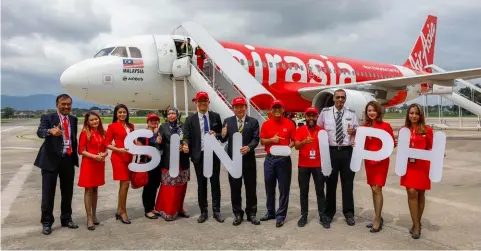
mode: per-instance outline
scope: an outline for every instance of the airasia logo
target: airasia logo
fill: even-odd
[[[423,71],[424,66],[428,65],[429,57],[432,52],[433,43],[436,31],[436,25],[432,22],[426,25],[428,30],[425,35],[424,33],[421,33],[420,40],[417,41],[416,50],[420,41],[421,48],[417,52],[413,52],[409,57],[409,62],[413,68],[418,70]]]

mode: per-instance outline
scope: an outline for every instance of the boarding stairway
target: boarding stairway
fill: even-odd
[[[264,87],[247,71],[241,66],[235,58],[200,25],[192,22],[188,22],[181,25],[184,28],[195,43],[201,47],[207,55],[208,59],[204,64],[204,69],[199,69],[197,65],[191,61],[189,57],[181,57],[174,61],[172,70],[174,81],[183,79],[185,86],[187,82],[197,91],[204,91],[208,93],[210,100],[210,105],[216,112],[220,114],[222,121],[226,118],[234,115],[231,103],[235,97],[242,96],[246,99],[248,105],[247,114],[252,117],[258,120],[260,127],[266,119],[266,115],[252,100],[252,98],[263,95],[274,99],[275,97]],[[260,145],[256,152],[262,152],[264,148]]]
[[[442,87],[435,85],[433,85],[432,93],[427,93],[430,94],[439,95],[440,97],[445,98],[453,102],[459,106],[472,113],[478,115],[477,129],[481,128],[481,103],[476,100],[475,97],[481,95],[481,88],[469,82],[462,79],[457,79],[453,81],[453,87]],[[425,68],[429,68],[437,72],[445,72],[445,70],[435,65],[429,65]],[[459,91],[466,88],[469,90],[469,94]],[[462,112],[460,107],[460,117]]]

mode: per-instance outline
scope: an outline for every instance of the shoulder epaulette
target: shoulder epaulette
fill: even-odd
[[[351,112],[355,112],[356,111],[348,107],[346,107],[347,110]]]
[[[322,112],[323,111],[327,111],[332,107],[327,107],[323,108]]]

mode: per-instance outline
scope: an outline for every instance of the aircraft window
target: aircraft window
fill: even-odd
[[[138,48],[134,47],[129,47],[130,54],[132,58],[142,58],[142,56],[141,52]]]
[[[258,67],[259,65],[259,63],[256,59],[255,64],[255,66]]]
[[[112,56],[127,57],[128,57],[128,53],[127,52],[126,47],[117,47],[111,54]]]
[[[245,63],[244,59],[241,59],[240,61],[241,65],[245,65]]]
[[[301,65],[300,67],[301,71],[304,71],[304,67]]]
[[[110,54],[115,47],[108,47],[110,48],[105,48],[100,50],[99,52],[94,55],[94,58],[99,57],[106,56]]]
[[[269,67],[272,68],[273,66],[272,62],[269,62]]]

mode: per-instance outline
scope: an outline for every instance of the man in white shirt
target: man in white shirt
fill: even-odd
[[[331,222],[336,212],[336,193],[339,173],[341,178],[343,213],[349,226],[355,225],[354,214],[353,184],[355,173],[350,170],[350,163],[353,149],[352,146],[356,129],[359,125],[355,112],[349,108],[344,106],[347,98],[345,90],[339,89],[334,92],[333,98],[336,105],[330,107],[324,108],[321,112],[316,123],[327,131],[329,140],[332,171],[331,175],[327,178],[326,193],[326,209],[325,214]]]
[[[219,114],[208,110],[210,101],[207,93],[202,91],[197,93],[195,100],[198,112],[187,117],[184,123],[184,143],[188,145],[191,160],[194,165],[197,178],[198,188],[198,203],[200,208],[201,214],[198,219],[199,224],[207,221],[208,215],[207,188],[207,178],[203,175],[204,141],[205,134],[211,134],[215,135],[217,139],[221,139],[222,122]],[[220,205],[221,193],[219,176],[220,178],[220,161],[214,152],[213,167],[213,172],[210,178],[212,197],[213,217],[219,222],[224,222],[224,219],[220,212]]]

